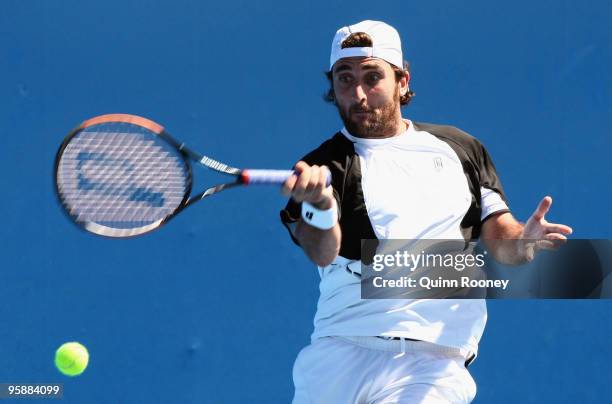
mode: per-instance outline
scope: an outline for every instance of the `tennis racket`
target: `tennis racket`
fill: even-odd
[[[295,172],[291,170],[250,170],[234,168],[191,150],[170,136],[162,126],[148,119],[129,114],[110,114],[95,117],[85,121],[67,135],[60,147],[55,160],[55,178],[57,194],[62,205],[72,220],[85,230],[99,235],[111,237],[130,237],[143,234],[158,228],[187,207],[207,197],[233,187],[254,184],[281,184]],[[190,161],[231,177],[231,181],[215,185],[191,196],[193,175]],[[328,174],[327,184],[331,184],[331,175]]]

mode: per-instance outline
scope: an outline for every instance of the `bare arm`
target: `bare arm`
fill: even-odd
[[[524,225],[515,220],[511,213],[507,212],[488,218],[483,225],[481,237],[486,247],[493,255],[496,260],[501,263],[511,265],[518,265],[527,262],[526,257],[520,255],[519,250],[518,241],[523,231]]]
[[[300,219],[297,226],[295,235],[306,254],[312,262],[321,267],[331,264],[337,256],[339,252],[341,239],[341,232],[338,223],[331,230],[321,230],[307,224]]]
[[[308,202],[316,208],[322,210],[336,208],[336,203],[331,186],[326,186],[327,172],[327,167],[310,166],[301,161],[296,164],[295,169],[300,175],[290,177],[283,186],[282,191],[285,196],[290,196],[297,202]],[[323,267],[332,263],[339,253],[341,238],[341,231],[338,222],[331,229],[323,230],[312,226],[299,219],[294,235],[311,261],[317,265]]]
[[[487,248],[498,262],[511,265],[518,265],[533,260],[537,251],[541,249],[556,249],[567,240],[566,236],[572,233],[572,229],[568,226],[561,224],[549,223],[544,219],[552,204],[552,197],[546,196],[539,204],[535,211],[525,224],[520,223],[508,212],[493,216],[484,223],[482,229],[482,238]]]

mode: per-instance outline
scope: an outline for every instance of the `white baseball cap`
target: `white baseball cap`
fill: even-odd
[[[387,24],[379,21],[366,20],[356,24],[340,28],[336,33],[332,42],[329,69],[331,70],[334,64],[341,58],[361,56],[366,57],[374,57],[382,59],[400,68],[403,68],[403,58],[400,38],[399,34],[394,28]],[[372,47],[359,47],[341,48],[342,43],[348,36],[358,32],[362,32],[368,34],[372,40]]]

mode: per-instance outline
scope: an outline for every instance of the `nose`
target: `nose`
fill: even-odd
[[[361,83],[359,83],[355,85],[353,95],[356,101],[360,103],[366,100],[366,93]]]

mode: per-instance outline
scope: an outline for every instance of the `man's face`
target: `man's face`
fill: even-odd
[[[402,78],[398,83],[395,77],[395,73],[390,64],[378,58],[360,57],[341,58],[333,67],[332,74],[336,104],[345,126],[350,133],[356,136],[370,138],[387,137],[396,135],[402,122],[400,110],[400,92],[404,93],[407,89],[407,77]]]

